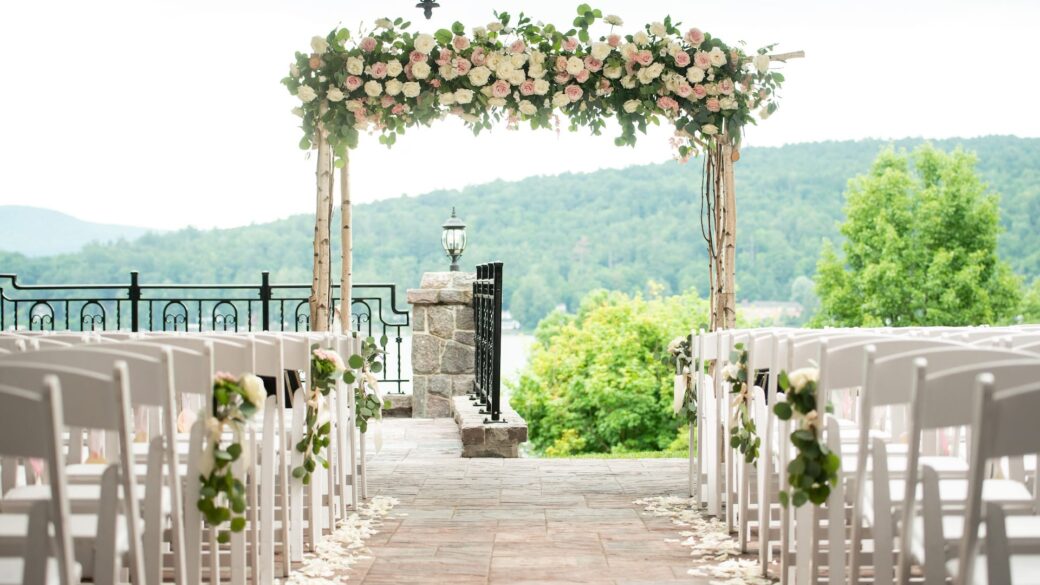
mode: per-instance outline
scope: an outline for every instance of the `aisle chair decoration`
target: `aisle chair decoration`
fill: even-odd
[[[242,478],[235,477],[232,463],[242,458],[248,461],[249,455],[245,443],[245,429],[255,414],[263,409],[266,395],[262,380],[251,374],[244,374],[238,378],[224,372],[217,372],[213,387],[213,415],[207,418],[205,444],[201,458],[197,464],[201,485],[199,498],[196,504],[208,525],[219,530],[218,543],[230,542],[230,532],[241,532],[246,526],[246,489]],[[224,445],[224,429],[232,430],[232,440]],[[229,531],[220,528],[229,521]]]
[[[730,447],[736,449],[744,456],[746,463],[754,464],[758,458],[761,439],[758,435],[756,425],[751,415],[751,389],[748,372],[748,352],[746,346],[742,343],[736,343],[730,355],[729,361],[722,371],[724,381],[730,384],[730,392],[734,397],[734,418],[730,431]]]
[[[841,466],[840,457],[829,449],[822,439],[824,416],[817,408],[817,389],[819,372],[816,367],[797,369],[789,374],[782,370],[778,377],[778,385],[785,394],[786,400],[777,403],[772,410],[780,420],[787,421],[793,418],[798,422],[797,427],[789,437],[798,454],[787,466],[788,482],[791,492],[783,491],[779,493],[780,503],[785,507],[792,503],[797,508],[808,502],[818,506],[826,501],[833,486],[837,483]],[[831,410],[828,405],[824,412]]]
[[[696,393],[696,380],[694,375],[699,365],[699,359],[695,365],[692,356],[692,335],[678,337],[669,343],[668,350],[669,354],[666,358],[675,369],[675,381],[673,399],[673,409],[678,416],[690,425],[696,425],[697,408]]]
[[[292,471],[292,476],[306,484],[310,483],[311,476],[319,464],[328,469],[329,462],[321,454],[323,449],[330,444],[332,423],[325,399],[336,386],[336,381],[347,369],[340,355],[334,351],[321,348],[316,344],[312,346],[309,390],[306,406],[306,415],[304,436],[295,446],[297,451],[304,454],[303,464]]]
[[[382,408],[390,408],[390,402],[382,397],[376,374],[382,371],[383,366],[380,360],[385,354],[385,349],[388,339],[385,335],[380,339],[380,345],[371,337],[366,338],[362,344],[362,351],[360,355],[356,354],[349,359],[349,366],[353,371],[348,370],[343,376],[344,383],[352,384],[360,378],[362,382],[355,385],[355,401],[357,410],[356,421],[357,426],[362,433],[366,433],[370,425],[370,420],[374,419],[378,421],[382,419]]]

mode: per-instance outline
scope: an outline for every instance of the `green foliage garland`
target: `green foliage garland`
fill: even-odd
[[[795,418],[799,423],[798,428],[791,433],[790,439],[799,454],[788,464],[787,471],[791,492],[781,491],[779,495],[780,503],[785,507],[792,503],[797,508],[808,501],[818,506],[827,500],[832,486],[839,480],[840,458],[821,441],[821,432],[823,417],[817,409],[817,394],[818,372],[816,368],[802,368],[788,375],[786,371],[781,371],[778,377],[779,388],[784,391],[786,400],[778,402],[773,409],[778,418],[785,421]]]
[[[328,446],[331,440],[332,421],[326,411],[326,398],[335,387],[340,374],[347,369],[341,358],[335,351],[321,349],[316,345],[312,345],[311,364],[309,383],[309,394],[306,405],[306,413],[304,437],[295,445],[297,451],[304,454],[303,464],[292,470],[293,478],[301,479],[304,484],[309,484],[312,474],[320,463],[323,468],[328,468],[328,461],[321,454],[322,449]]]
[[[692,334],[684,337],[678,337],[669,344],[668,350],[676,372],[676,376],[683,376],[685,389],[682,404],[677,415],[691,425],[695,425],[697,421],[697,411],[696,378],[695,373],[700,367],[699,360],[694,366],[692,355]]]
[[[723,370],[723,379],[730,384],[730,392],[734,397],[734,402],[737,410],[734,414],[734,420],[730,430],[730,446],[744,455],[745,461],[752,464],[758,459],[761,440],[757,435],[757,428],[750,412],[752,394],[747,365],[748,353],[743,343],[736,343],[730,354],[729,362]]]
[[[360,378],[361,382],[355,386],[356,425],[362,433],[367,432],[370,418],[374,418],[378,420],[382,418],[382,408],[390,408],[390,401],[382,399],[378,385],[378,380],[375,374],[381,373],[383,366],[381,360],[385,354],[385,348],[388,342],[387,336],[382,335],[378,347],[373,337],[366,338],[362,344],[362,352],[351,356],[349,364],[352,369],[360,372]],[[359,375],[349,370],[342,375],[345,382],[351,384],[358,380]]]

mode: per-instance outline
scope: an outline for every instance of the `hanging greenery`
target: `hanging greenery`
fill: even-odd
[[[723,380],[730,384],[730,392],[733,397],[734,414],[730,426],[730,446],[744,455],[745,461],[752,464],[757,461],[761,440],[758,436],[756,425],[750,413],[752,395],[748,372],[748,352],[743,343],[736,343],[730,355],[729,362],[723,369]]]
[[[773,409],[778,418],[785,421],[795,419],[799,425],[789,437],[798,454],[787,466],[788,481],[791,492],[779,492],[779,501],[785,507],[792,503],[797,508],[808,501],[816,505],[821,505],[827,500],[831,488],[838,482],[841,463],[839,456],[831,451],[822,440],[823,413],[818,411],[817,402],[818,368],[810,367],[791,372],[781,371],[778,377],[779,388],[785,392],[785,400],[777,403]]]

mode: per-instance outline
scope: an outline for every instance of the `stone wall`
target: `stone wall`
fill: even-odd
[[[475,327],[472,303],[472,287],[476,273],[450,272],[423,273],[420,288],[407,290],[407,300],[412,306],[412,354],[413,386],[412,417],[452,417],[452,397],[466,394],[473,389]]]

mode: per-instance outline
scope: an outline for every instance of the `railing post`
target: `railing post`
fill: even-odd
[[[139,283],[139,271],[130,271],[131,280],[128,292],[131,307],[131,332],[139,332],[139,310],[138,303],[141,298],[141,289]]]
[[[272,291],[269,279],[270,271],[262,271],[261,285],[260,288],[262,331],[270,331],[270,311],[269,304],[272,297]]]
[[[491,388],[492,392],[490,409],[492,421],[499,421],[501,412],[500,402],[502,324],[503,262],[492,263],[494,297],[493,304],[493,348],[491,380]]]

